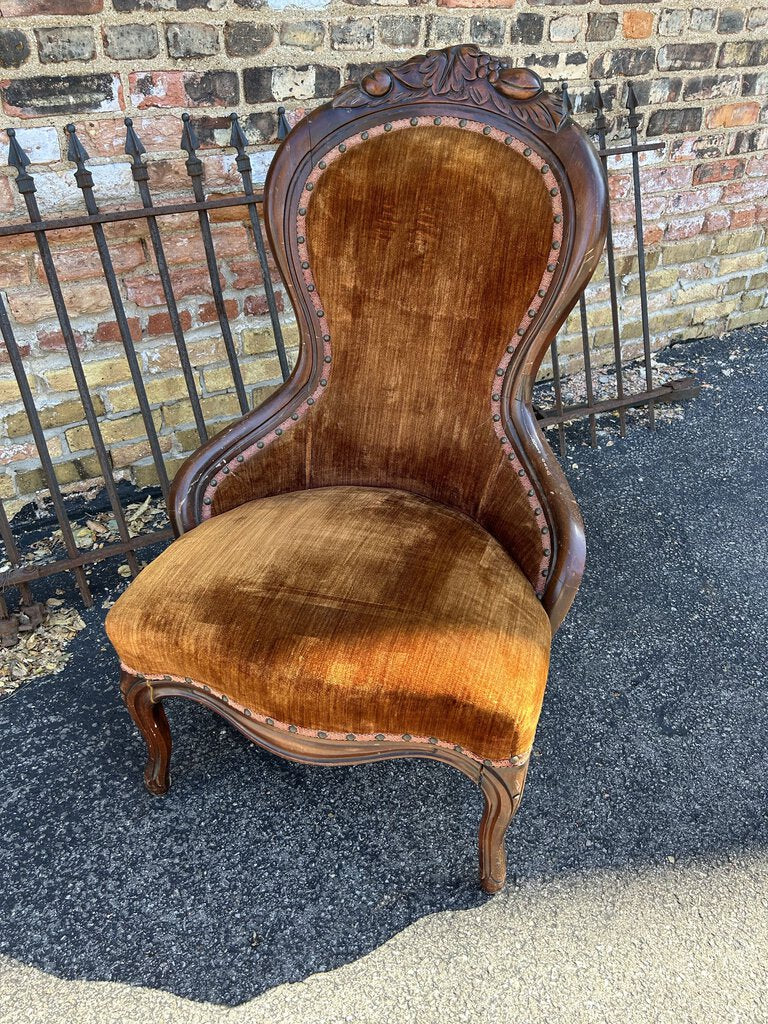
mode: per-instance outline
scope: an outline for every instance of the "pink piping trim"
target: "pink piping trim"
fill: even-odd
[[[315,739],[319,738],[337,741],[344,741],[353,734],[356,741],[376,743],[381,742],[408,742],[423,743],[429,746],[452,750],[482,764],[488,764],[495,767],[520,766],[526,763],[530,755],[530,751],[504,760],[495,760],[483,758],[464,748],[448,742],[430,737],[413,735],[406,741],[401,734],[380,733],[374,734],[366,734],[307,729],[299,726],[292,726],[251,710],[240,704],[213,687],[196,681],[188,677],[181,677],[169,675],[151,675],[132,668],[121,662],[121,667],[124,671],[151,681],[172,681],[185,684],[212,696],[233,707],[247,718],[283,732]],[[319,732],[324,732],[324,737],[319,737]]]
[[[315,187],[323,172],[346,151],[385,133],[385,127],[383,123],[344,140],[321,156],[306,178],[300,197],[297,217],[296,236],[305,240],[297,245],[302,266],[302,274],[307,296],[317,316],[315,332],[322,340],[324,374],[313,393],[294,409],[289,417],[219,468],[205,489],[201,517],[204,521],[210,517],[216,486],[241,465],[274,441],[304,416],[323,394],[331,374],[332,362],[325,363],[326,358],[332,358],[330,332],[309,262],[309,254],[306,239],[306,218]],[[526,159],[540,172],[546,166],[542,179],[550,195],[553,217],[552,244],[546,265],[558,264],[563,236],[562,199],[557,179],[542,157],[530,146],[513,136],[474,120],[442,117],[439,126],[453,127],[484,135],[508,146]],[[505,374],[517,347],[541,308],[556,271],[545,270],[535,296],[528,307],[526,315],[508,344],[496,369],[491,394],[491,412],[494,431],[508,457],[514,454],[505,448],[508,443],[501,426],[501,393]],[[535,514],[543,515],[537,495],[527,493],[535,488],[515,455],[507,458],[526,494],[529,505]],[[551,561],[551,547],[542,536],[542,549],[535,592],[539,598],[543,595]],[[408,118],[387,123],[390,131],[404,130],[412,126]],[[418,118],[418,125],[424,127],[435,127],[433,118]]]

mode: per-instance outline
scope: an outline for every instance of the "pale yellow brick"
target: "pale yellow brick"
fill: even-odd
[[[142,487],[156,486],[159,482],[156,470],[153,463],[146,463],[146,464],[135,466],[132,472],[133,477],[137,486]],[[166,471],[170,480],[173,478],[185,461],[183,458],[172,458],[165,460]]]
[[[763,233],[762,228],[751,229],[726,233],[720,235],[715,239],[714,252],[718,254],[729,254],[755,251],[761,246]]]
[[[113,465],[118,469],[130,466],[142,459],[152,456],[152,452],[148,441],[141,441],[134,444],[121,445],[111,447],[110,452]],[[171,435],[165,435],[158,438],[161,452],[166,453],[171,450],[172,440]]]
[[[239,414],[239,404],[235,393],[228,393],[223,395],[209,396],[201,399],[201,408],[204,420],[208,424],[226,416],[234,416]],[[163,406],[163,416],[165,425],[171,427],[184,426],[194,423],[192,408],[189,399],[169,404]]]
[[[21,401],[21,398],[18,386],[14,377],[2,377],[0,380],[0,405],[3,405]],[[38,384],[36,378],[28,375],[27,380],[34,395],[38,390]]]
[[[747,286],[748,279],[746,275],[735,277],[725,282],[724,289],[724,294],[730,295],[733,294],[739,294],[743,292]]]
[[[678,283],[679,275],[679,270],[675,267],[668,267],[658,269],[648,274],[646,280],[647,292],[651,293],[664,290]],[[638,295],[640,291],[640,285],[639,278],[635,276],[628,281],[624,289],[626,295]]]
[[[693,323],[703,323],[708,320],[719,321],[739,307],[740,299],[736,296],[708,305],[694,307],[693,318]]]
[[[767,258],[765,251],[757,251],[755,252],[745,252],[734,256],[722,257],[719,262],[719,274],[723,276],[735,273],[756,269],[763,269],[766,265]]]
[[[62,486],[100,477],[100,469],[97,457],[93,454],[85,457],[59,463],[54,466],[55,474],[58,481]],[[47,488],[42,469],[36,468],[16,473],[16,481],[18,492],[22,494],[32,494]]]
[[[717,298],[721,292],[722,288],[720,283],[713,281],[704,281],[688,287],[682,287],[676,290],[674,294],[674,302],[676,306]]]
[[[99,424],[105,445],[109,446],[124,441],[128,441],[146,436],[146,430],[141,414],[136,414],[113,419],[102,419]],[[82,426],[66,431],[66,439],[71,451],[80,451],[89,449],[94,447],[92,437],[88,426]],[[160,430],[161,416],[158,409],[152,414],[156,429]]]
[[[241,340],[245,355],[260,354],[275,351],[274,334],[271,327],[256,329],[247,329],[241,332]],[[281,325],[284,343],[287,350],[295,347],[299,344],[298,326],[294,323]]]
[[[145,380],[145,389],[149,403],[153,405],[181,398],[187,394],[186,384],[182,375]],[[106,395],[112,412],[128,412],[138,409],[138,402],[135,389],[132,384],[121,387],[107,390]]]
[[[110,359],[84,363],[83,368],[86,381],[90,389],[101,387],[130,380],[131,376],[127,361],[124,356],[116,356]],[[75,391],[77,387],[71,366],[47,371],[42,375],[50,390],[59,393]]]
[[[768,308],[763,308],[752,311],[741,311],[731,314],[728,319],[727,326],[728,330],[761,324],[768,323]]]
[[[662,261],[664,265],[687,263],[703,258],[711,253],[713,244],[712,238],[704,235],[690,240],[672,243],[665,245],[662,250]]]
[[[278,359],[276,357],[257,359],[246,362],[241,366],[242,377],[245,384],[256,384],[280,378],[280,368]],[[204,379],[205,387],[208,392],[216,392],[234,387],[231,370],[226,366],[204,370]]]
[[[82,422],[85,418],[82,403],[77,399],[66,399],[55,404],[39,408],[38,412],[41,425],[45,430],[73,425]],[[25,412],[20,412],[9,415],[6,420],[8,434],[10,437],[27,435],[31,432],[29,421]],[[92,399],[97,416],[103,415],[105,410],[104,403],[100,396],[94,395]]]

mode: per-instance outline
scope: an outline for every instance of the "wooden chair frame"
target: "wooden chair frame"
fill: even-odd
[[[265,216],[271,247],[298,321],[301,341],[297,363],[288,381],[261,406],[203,446],[183,465],[174,482],[169,505],[176,535],[192,530],[209,512],[211,482],[234,460],[258,455],[259,441],[315,394],[324,372],[323,339],[317,316],[303,286],[301,256],[294,226],[303,188],[319,154],[344,144],[344,140],[394,121],[430,119],[437,126],[443,118],[466,118],[536,148],[548,164],[562,194],[563,236],[551,286],[505,371],[500,404],[503,431],[536,489],[551,539],[552,558],[539,594],[555,631],[572,603],[582,575],[585,556],[583,527],[578,508],[558,463],[537,424],[531,403],[533,381],[548,347],[593,272],[603,247],[607,224],[606,178],[591,142],[562,109],[561,99],[544,91],[540,78],[527,69],[507,69],[472,46],[459,46],[378,69],[359,83],[346,85],[331,102],[315,110],[296,126],[275,155],[265,190]],[[502,765],[474,760],[457,749],[425,742],[364,741],[311,737],[256,721],[248,712],[191,680],[141,676],[124,668],[120,685],[123,698],[150,751],[144,779],[149,790],[157,795],[168,790],[171,737],[162,702],[166,697],[184,696],[216,711],[252,741],[278,755],[302,763],[341,765],[404,757],[420,757],[452,764],[480,786],[485,801],[479,833],[480,881],[486,892],[497,892],[506,880],[505,832],[520,803],[528,765],[527,756]]]

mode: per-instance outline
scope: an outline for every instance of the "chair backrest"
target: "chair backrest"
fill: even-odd
[[[500,62],[465,44],[375,71],[299,122],[277,153],[267,179],[265,204],[270,239],[300,325],[302,345],[294,375],[264,408],[261,433],[250,431],[247,464],[210,492],[213,514],[250,497],[282,490],[345,484],[397,487],[424,495],[465,512],[491,532],[520,564],[557,622],[574,595],[583,562],[583,541],[578,510],[530,407],[532,381],[549,343],[594,269],[606,232],[605,178],[593,146],[531,70],[502,68]]]

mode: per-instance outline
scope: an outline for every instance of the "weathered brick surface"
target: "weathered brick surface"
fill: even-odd
[[[263,181],[275,141],[277,103],[285,104],[290,123],[331,96],[342,81],[365,74],[381,59],[397,60],[424,48],[472,41],[556,81],[567,78],[579,121],[589,125],[589,78],[602,79],[611,141],[626,142],[628,125],[620,106],[630,79],[641,103],[641,135],[663,146],[641,158],[650,318],[654,346],[768,320],[768,5],[730,0],[572,0],[339,0],[270,4],[259,0],[0,0],[0,128],[12,124],[31,159],[43,212],[82,210],[82,200],[65,159],[64,124],[73,119],[89,153],[99,203],[138,202],[124,154],[124,117],[129,114],[148,150],[151,187],[158,200],[188,198],[191,183],[179,151],[181,110],[191,110],[199,138],[206,193],[215,197],[237,188],[240,179],[227,146],[232,108],[255,147],[251,156],[255,181]],[[88,226],[53,235],[54,258],[70,309],[76,343],[109,441],[114,466],[141,484],[156,480],[114,312]],[[62,483],[75,488],[99,473],[33,236],[4,238],[0,281]],[[106,229],[135,347],[171,473],[197,441],[193,415],[145,221],[110,225]],[[195,215],[163,219],[162,234],[195,383],[213,431],[239,415]],[[256,403],[271,393],[279,380],[263,284],[244,207],[210,212],[226,304],[248,391]],[[630,162],[625,156],[609,161],[625,356],[640,355],[642,343]],[[28,427],[4,351],[0,345],[0,460],[7,461],[0,496],[26,495],[43,485]],[[601,268],[589,287],[590,337],[595,365],[610,357],[613,342],[607,282]],[[7,173],[0,171],[0,220],[23,220],[23,206]],[[578,312],[567,319],[560,351],[577,366],[582,348]],[[298,341],[289,311],[284,312],[286,342],[293,351]],[[8,143],[0,130],[0,167],[7,163]],[[286,302],[273,266],[279,308]]]

